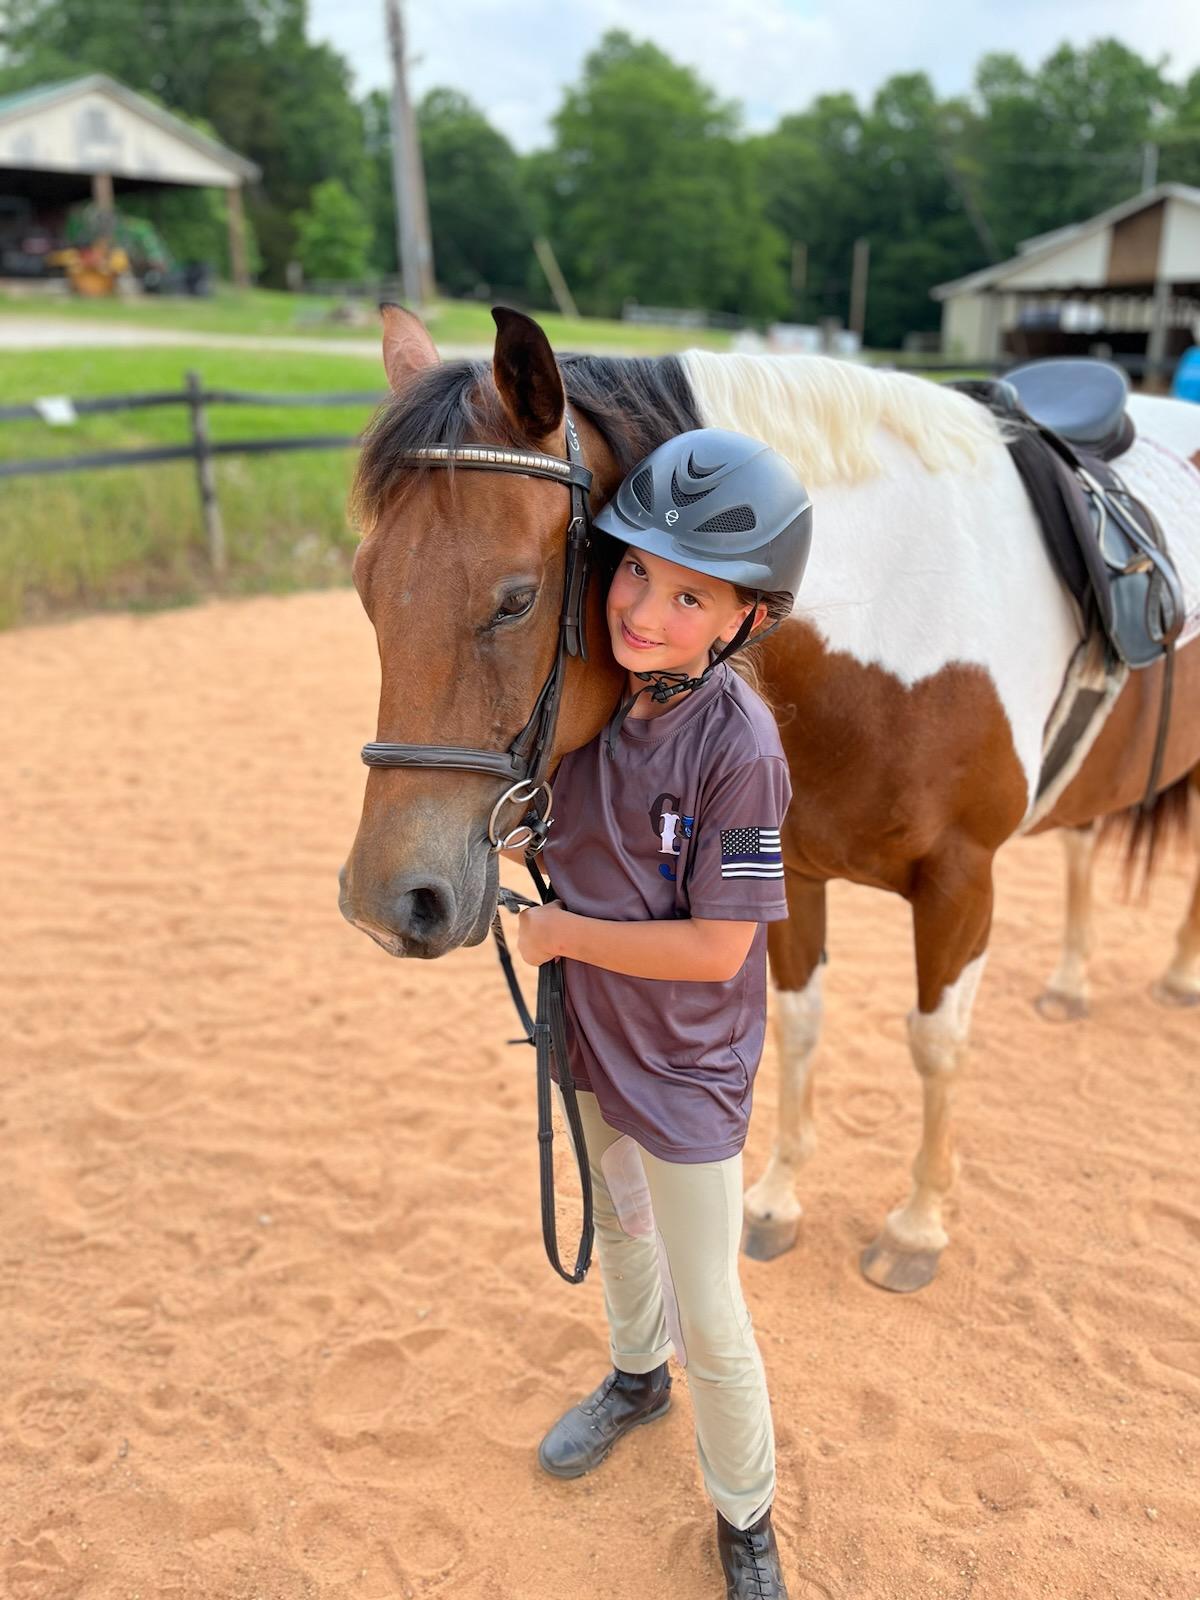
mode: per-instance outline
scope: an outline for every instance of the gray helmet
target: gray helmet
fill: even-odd
[[[761,592],[785,591],[796,597],[807,561],[811,540],[812,500],[792,466],[772,448],[741,433],[706,427],[677,435],[658,447],[625,477],[612,500],[593,518],[595,527],[616,538],[692,570]]]

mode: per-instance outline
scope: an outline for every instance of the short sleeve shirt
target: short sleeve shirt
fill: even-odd
[[[766,1026],[766,922],[787,917],[779,831],[792,793],[774,716],[751,687],[722,662],[706,683],[656,718],[627,718],[608,753],[608,730],[562,760],[554,784],[554,818],[543,856],[556,892],[569,912],[614,921],[664,921],[691,917],[759,923],[743,967],[727,982],[635,978],[570,959],[563,960],[570,1068],[578,1085],[594,1092],[606,1121],[664,1160],[683,1162],[722,1160],[737,1153],[744,1143]]]

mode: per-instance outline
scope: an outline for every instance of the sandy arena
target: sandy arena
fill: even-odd
[[[0,636],[5,867],[0,903],[5,1079],[0,1311],[0,1591],[14,1600],[552,1600],[719,1600],[713,1519],[696,1466],[685,1374],[668,1418],[633,1434],[593,1477],[567,1484],[541,1475],[533,1455],[541,1431],[608,1368],[599,1275],[573,1290],[552,1276],[539,1237],[532,1050],[505,1047],[516,1024],[490,944],[432,963],[395,963],[338,916],[335,879],[357,824],[378,686],[373,634],[351,591],[81,621]],[[1000,857],[996,926],[957,1115],[963,1167],[940,1279],[919,1297],[889,1297],[860,1278],[856,1257],[904,1190],[918,1136],[919,1090],[904,1041],[914,968],[904,904],[845,884],[832,888],[826,1022],[817,1077],[820,1150],[804,1176],[805,1223],[793,1253],[742,1270],[769,1376],[779,1445],[778,1530],[793,1600],[1200,1600],[1200,1011],[1164,1011],[1149,999],[1185,905],[1194,862],[1170,859],[1148,905],[1122,905],[1114,860],[1101,863],[1091,1020],[1054,1029],[1030,1005],[1055,962],[1063,910],[1060,848],[1054,838],[1018,843]],[[769,1044],[747,1150],[747,1177],[761,1173],[772,1137],[777,1080]],[[573,1176],[560,1158],[564,1240],[576,1216]]]

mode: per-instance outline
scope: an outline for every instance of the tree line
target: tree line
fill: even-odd
[[[418,109],[438,282],[448,295],[506,297],[535,307],[549,304],[549,289],[531,247],[538,234],[550,240],[581,311],[614,316],[628,302],[804,321],[847,312],[853,241],[865,236],[872,246],[867,341],[882,348],[939,322],[929,287],[1010,255],[1019,240],[1084,218],[1137,192],[1154,164],[1157,179],[1200,184],[1200,70],[1181,84],[1115,39],[1060,47],[1033,69],[1006,52],[983,56],[968,95],[941,98],[924,72],[894,75],[864,104],[849,93],[825,93],[763,134],[746,133],[737,107],[654,45],[615,30],[602,38],[562,97],[546,148],[520,155],[467,97],[444,87],[427,93]],[[350,68],[333,47],[307,38],[307,0],[6,0],[0,23],[0,92],[103,70],[202,126],[264,170],[248,205],[261,281],[281,285],[289,262],[299,259],[310,277],[355,279],[396,270],[388,96],[378,91],[356,99]],[[226,245],[216,197],[177,192],[138,202],[179,254],[222,258]]]

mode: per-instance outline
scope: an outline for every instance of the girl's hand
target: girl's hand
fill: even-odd
[[[529,908],[521,912],[517,923],[518,951],[524,961],[533,966],[539,966],[559,955],[563,918],[568,915],[559,903],[553,902],[546,905]]]

